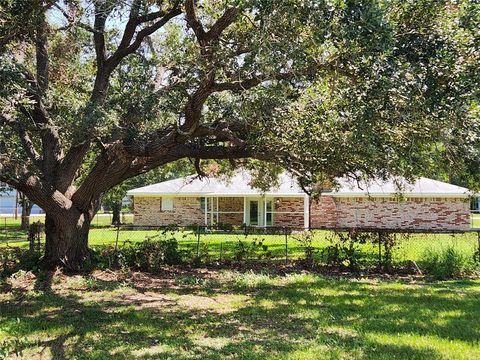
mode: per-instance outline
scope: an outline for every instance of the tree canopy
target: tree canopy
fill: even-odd
[[[0,11],[0,125],[0,178],[23,192],[47,212],[47,240],[56,245],[46,246],[56,259],[85,257],[87,235],[89,223],[98,208],[100,196],[123,181],[181,159],[189,158],[201,175],[203,160],[254,168],[264,176],[286,169],[297,175],[305,189],[342,175],[356,176],[419,175],[438,165],[433,159],[444,159],[471,174],[477,172],[479,153],[479,33],[480,5],[472,1],[328,0],[175,0],[116,0],[6,1]]]

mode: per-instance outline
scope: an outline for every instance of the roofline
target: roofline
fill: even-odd
[[[181,193],[177,192],[173,193],[157,192],[138,192],[128,191],[126,196],[136,196],[149,197],[168,196],[191,197],[206,197],[204,196],[213,197],[238,197],[261,196],[271,196],[294,197],[303,197],[308,194],[302,193],[241,193],[207,193],[189,192]]]
[[[182,193],[176,192],[172,193],[158,192],[138,192],[128,191],[127,196],[155,197],[164,196],[193,197],[238,197],[261,196],[271,196],[294,197],[303,197],[307,195],[306,193],[229,193],[207,193],[189,192]],[[388,194],[384,193],[373,193],[365,194],[364,192],[358,193],[332,193],[327,192],[320,194],[323,196],[329,196],[343,198],[357,197],[372,198],[370,197],[379,198],[389,198],[396,197],[397,195],[409,198],[419,198],[423,197],[436,198],[440,197],[451,198],[469,198],[470,195],[463,193],[409,193],[401,194],[392,193]]]
[[[326,196],[341,197],[367,197],[365,198],[374,197],[397,197],[395,196],[417,198],[422,197],[430,197],[434,198],[436,197],[459,198],[457,197],[463,198],[467,198],[471,196],[464,193],[370,193],[366,194],[363,192],[360,193],[356,192],[350,193],[321,193]]]

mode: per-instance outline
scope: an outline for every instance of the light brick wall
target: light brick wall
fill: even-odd
[[[203,209],[200,208],[200,197],[177,197],[173,198],[173,211],[161,211],[161,197],[135,197],[134,202],[134,221],[135,225],[154,226],[173,224],[181,226],[196,224],[204,225],[205,221],[205,215]],[[304,228],[303,202],[303,198],[274,198],[274,213],[273,218],[274,226],[300,228]],[[244,201],[243,197],[220,197],[218,201],[219,214],[218,219],[218,223],[230,224],[236,226],[242,226],[244,218],[243,214],[244,206]],[[213,204],[208,200],[208,225],[212,224],[210,212],[213,205],[213,223],[217,223],[216,206],[216,199],[213,199]]]
[[[402,201],[389,198],[339,198],[328,196],[321,196],[319,200],[311,200],[310,209],[310,224],[311,228],[326,227],[351,227],[419,229],[448,230],[467,230],[470,226],[470,215],[469,202],[459,198],[408,198]],[[200,207],[200,197],[178,197],[173,199],[173,211],[161,211],[161,199],[152,197],[135,197],[134,203],[135,225],[152,225],[156,226],[174,224],[181,226],[196,224],[203,225],[205,220],[204,211]],[[274,198],[274,226],[297,228],[304,228],[303,198],[284,198]],[[219,222],[239,226],[243,225],[243,197],[234,198],[226,197],[219,199]],[[208,206],[210,212],[211,204],[216,211],[216,200]],[[213,215],[213,224],[217,221],[216,213]],[[208,217],[208,225],[212,224],[209,212]]]
[[[470,226],[470,215],[469,202],[461,198],[408,198],[404,200],[397,200],[390,198],[335,198],[323,195],[318,203],[311,205],[311,227],[365,227],[370,228],[413,229],[452,230],[467,230]]]
[[[311,199],[310,204],[310,227],[315,228],[326,227],[331,228],[337,226],[337,210],[335,201],[333,197],[329,196],[322,196],[318,199]]]
[[[163,225],[176,224],[180,226],[186,226],[194,224],[204,224],[204,213],[202,209],[200,209],[200,198],[196,197],[177,197],[173,198],[173,210],[169,211],[161,211],[161,197],[134,197],[134,223],[137,225],[150,225],[159,226]]]
[[[134,202],[134,223],[137,225],[142,225],[146,226],[150,225],[155,226],[174,224],[181,226],[186,226],[194,224],[205,225],[205,215],[204,210],[200,208],[200,197],[173,197],[173,210],[169,211],[161,211],[161,197],[135,197]],[[243,198],[235,198],[226,197],[218,199],[218,207],[220,212],[217,220],[221,223],[226,223],[238,226],[243,225]],[[216,211],[216,198],[212,203],[209,198],[208,205],[208,213],[207,220],[209,225],[212,225],[210,212],[213,206],[214,213],[213,216],[213,223],[217,222]],[[236,212],[234,213],[222,213],[224,212]]]
[[[304,198],[297,198],[281,197],[274,199],[274,209],[273,222],[274,226],[282,227],[299,228],[304,228]]]
[[[243,197],[223,197],[218,198],[218,202],[219,216],[218,221],[219,223],[228,224],[236,226],[243,225],[244,216],[243,218],[244,205],[244,201]],[[214,198],[214,208],[216,211],[216,201]],[[214,214],[214,222],[216,222],[216,214]]]

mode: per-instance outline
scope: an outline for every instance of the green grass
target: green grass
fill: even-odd
[[[92,227],[103,226],[107,226],[111,225],[112,219],[112,214],[107,214],[102,213],[95,215],[92,221]],[[0,217],[0,229],[20,227],[21,222],[21,218],[19,215],[16,220],[12,215],[8,217]],[[44,224],[45,218],[45,214],[39,214],[37,215],[31,215],[30,220],[31,222],[35,222],[39,221]],[[122,214],[121,217],[123,223],[133,223],[133,214]]]
[[[407,238],[397,235],[398,243],[393,252],[393,261],[398,264],[408,260],[420,261],[426,250],[440,250],[452,245],[462,253],[468,256],[472,255],[478,248],[477,234],[472,232],[452,235],[448,234],[413,234]],[[285,235],[251,235],[247,237],[242,234],[216,234],[201,234],[200,241],[202,249],[208,251],[209,255],[214,259],[233,257],[236,245],[240,240],[250,244],[254,240],[261,240],[268,248],[274,258],[285,258]],[[127,246],[133,243],[143,241],[147,238],[156,237],[162,237],[162,233],[156,230],[120,230],[118,238],[119,246]],[[116,228],[93,228],[89,235],[89,246],[96,247],[115,244],[117,236]],[[180,231],[166,234],[175,236],[179,242],[180,248],[196,250],[198,238],[192,231]],[[359,251],[366,265],[377,262],[378,256],[378,245],[370,243],[357,245]],[[333,234],[329,231],[315,231],[313,245],[316,250],[316,258],[320,259],[322,249],[329,245]],[[301,258],[304,254],[301,244],[297,241],[298,235],[293,234],[288,237],[288,257],[292,259]],[[28,241],[2,241],[2,233],[0,233],[0,247],[11,246],[28,247]],[[17,232],[20,237],[22,234]]]
[[[476,228],[480,228],[480,214],[472,214],[472,227]]]
[[[227,272],[211,273],[200,272],[157,278],[144,275],[115,281],[111,274],[97,272],[90,276],[50,277],[44,274],[35,279],[18,277],[5,283],[0,296],[0,343],[7,342],[20,351],[22,359],[206,359],[480,359],[480,280],[431,283],[326,278],[310,274],[276,276],[264,274]]]

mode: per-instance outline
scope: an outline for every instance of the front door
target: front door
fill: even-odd
[[[261,218],[262,220],[261,213],[261,208],[258,200],[249,200],[248,207],[248,225],[251,226],[261,226]]]
[[[258,226],[262,227],[267,226],[273,226],[273,199],[256,198],[252,198],[247,200],[246,213],[246,222],[248,226]]]

